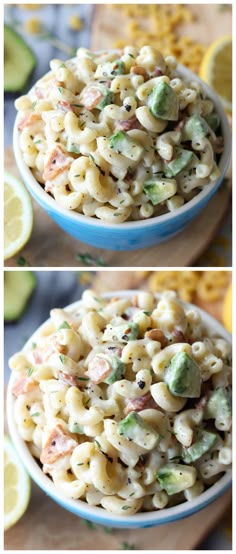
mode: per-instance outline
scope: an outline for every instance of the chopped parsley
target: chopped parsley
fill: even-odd
[[[32,414],[31,413],[31,417],[36,417],[40,415],[40,413],[38,412],[36,412]]]
[[[78,261],[82,263],[83,265],[88,266],[106,266],[102,257],[94,258],[91,254],[87,253],[84,254],[77,254],[76,259],[76,261]]]
[[[148,316],[149,316],[153,313],[150,311],[144,311],[143,313]]]
[[[101,444],[100,446],[99,440],[98,442],[95,438],[94,441],[97,445],[99,448],[100,450],[101,448]]]
[[[65,364],[65,355],[64,354],[60,354],[59,357],[60,360],[63,365]]]
[[[33,349],[35,349],[37,346],[38,345],[34,342],[32,342],[31,347]]]
[[[120,548],[120,549],[127,550],[137,550],[137,546],[136,548],[135,544],[133,544],[129,543],[125,541],[121,543]]]
[[[32,102],[32,106],[31,104],[32,109],[34,109],[37,103],[37,101]]]
[[[97,527],[98,526],[94,523],[88,520],[82,520],[83,524],[84,524],[90,529],[96,529]]]
[[[104,528],[104,532],[108,534],[111,534],[113,532],[113,528],[109,526],[105,526]]]
[[[30,367],[28,371],[28,377],[30,377],[34,371],[34,367]]]
[[[135,59],[135,56],[130,53],[128,54],[131,58]]]
[[[58,87],[58,92],[59,90],[60,94],[63,94],[64,93],[64,89],[62,87]]]
[[[81,104],[78,104],[74,103],[70,105],[74,107],[82,108],[85,107]]]
[[[125,505],[123,507],[122,505],[122,510],[124,510],[124,511],[130,508],[128,507],[130,506]]]
[[[20,266],[30,266],[30,265],[23,256],[19,256],[17,260],[17,265]]]

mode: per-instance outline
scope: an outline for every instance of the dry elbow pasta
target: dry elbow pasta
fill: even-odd
[[[65,62],[55,59],[50,62],[51,72],[38,81],[30,93],[16,100],[16,107],[20,114],[18,125],[21,151],[25,162],[31,169],[35,177],[48,193],[64,208],[111,223],[145,219],[176,210],[190,200],[210,182],[215,181],[220,174],[217,164],[218,156],[223,149],[219,117],[212,101],[208,99],[198,83],[184,79],[176,67],[176,60],[170,56],[164,58],[154,47],[144,46],[139,49],[128,45],[124,50],[95,54],[84,48],[79,48],[75,58]]]
[[[230,393],[231,387],[231,363],[230,344],[205,326],[198,311],[182,303],[174,292],[165,292],[157,298],[149,292],[140,292],[132,296],[107,299],[97,296],[93,290],[86,290],[76,306],[65,309],[52,309],[50,319],[33,337],[33,341],[10,359],[10,367],[14,374],[12,393],[15,397],[15,419],[21,437],[28,443],[31,453],[40,460],[42,470],[50,476],[59,490],[68,497],[79,499],[118,514],[130,515],[140,511],[161,509],[194,498],[216,481],[230,467],[232,458]]]

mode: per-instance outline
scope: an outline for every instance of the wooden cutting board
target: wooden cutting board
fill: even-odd
[[[222,9],[222,5],[212,4],[188,4],[195,17],[193,21],[187,22],[178,26],[178,36],[187,35],[194,40],[198,41],[204,45],[208,45],[222,35],[232,34],[232,13],[231,9]],[[93,13],[93,22],[91,38],[91,49],[98,50],[112,48],[116,40],[127,38],[126,30],[127,26],[127,21],[129,21],[122,11],[118,9],[115,10],[101,4],[97,4]]]
[[[34,217],[34,223],[33,232],[30,240],[20,253],[31,266],[36,267],[80,267],[84,265],[76,260],[76,255],[88,253],[95,261],[101,256],[105,265],[111,267],[186,267],[194,265],[201,254],[205,251],[217,232],[225,216],[230,209],[231,187],[229,182],[229,186],[223,185],[208,205],[187,229],[172,239],[159,245],[144,249],[128,252],[118,252],[95,248],[76,240],[59,228],[33,199]],[[4,167],[14,174],[19,176],[12,149],[8,148],[5,153]],[[18,254],[5,262],[5,267],[13,267],[17,265]]]

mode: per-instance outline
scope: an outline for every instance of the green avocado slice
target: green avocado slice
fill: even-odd
[[[23,90],[36,64],[36,59],[34,54],[30,48],[19,34],[7,24],[4,24],[4,92],[17,92]]]
[[[4,320],[8,322],[15,321],[19,319],[23,313],[30,298],[36,286],[36,279],[35,274],[31,271],[4,271]]]

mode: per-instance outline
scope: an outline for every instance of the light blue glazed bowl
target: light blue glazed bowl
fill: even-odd
[[[76,212],[67,210],[59,205],[39,184],[24,161],[19,143],[19,132],[17,126],[21,116],[17,115],[14,127],[13,140],[13,145],[16,162],[23,181],[36,201],[61,228],[76,239],[93,246],[110,250],[121,250],[126,251],[153,246],[169,239],[187,227],[191,222],[205,207],[216,192],[225,176],[230,161],[231,151],[231,134],[229,124],[223,107],[217,95],[193,73],[179,64],[178,70],[183,77],[200,83],[209,98],[213,101],[221,120],[221,124],[224,141],[224,151],[221,156],[219,166],[221,175],[216,182],[205,185],[202,191],[195,197],[177,210],[163,215],[140,221],[125,222],[120,224],[109,224],[95,218],[87,217]]]
[[[211,503],[223,494],[226,490],[230,488],[232,483],[232,474],[230,469],[214,484],[197,497],[190,501],[186,501],[176,506],[159,510],[147,512],[143,512],[128,516],[126,515],[122,516],[111,513],[102,508],[88,505],[85,501],[68,498],[61,493],[55,486],[51,479],[45,475],[27,447],[27,443],[20,437],[14,417],[14,406],[15,400],[11,392],[15,377],[11,374],[7,392],[7,415],[8,427],[11,438],[15,448],[28,473],[37,485],[48,495],[63,508],[82,518],[102,525],[120,528],[147,528],[183,519],[201,510]],[[213,318],[203,311],[190,304],[183,302],[184,306],[198,310],[206,327],[210,330],[212,334],[222,337],[231,343],[231,337],[223,327]],[[122,297],[136,294],[140,291],[117,291],[103,295],[108,298],[114,296]],[[27,350],[37,338],[38,331],[48,324],[48,320],[30,337],[25,345],[23,350]],[[70,311],[77,308],[79,301],[67,307],[66,310]]]

